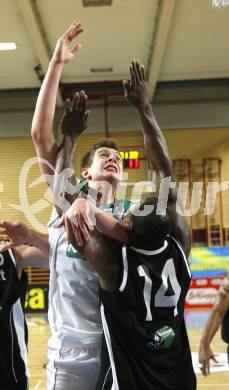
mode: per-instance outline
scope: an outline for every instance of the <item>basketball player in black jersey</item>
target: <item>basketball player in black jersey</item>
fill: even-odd
[[[169,191],[162,183],[158,192],[159,203],[150,198],[148,206],[153,206],[154,210],[146,216],[136,216],[130,213],[121,225],[110,216],[103,214],[92,205],[88,208],[96,214],[96,229],[92,234],[89,228],[90,214],[83,220],[78,220],[78,226],[71,224],[71,218],[67,214],[64,225],[68,224],[68,232],[73,227],[76,241],[75,246],[80,246],[79,234],[83,234],[87,228],[87,237],[83,248],[85,257],[93,264],[99,276],[101,291],[101,312],[105,337],[103,341],[101,370],[96,390],[195,390],[196,380],[192,364],[190,348],[183,316],[185,298],[191,278],[187,260],[190,249],[190,236],[188,227],[184,217],[176,212],[177,204],[177,193],[171,180],[175,182],[173,175],[172,164],[168,154],[167,145],[154,116],[148,98],[144,69],[138,61],[133,60],[130,69],[131,80],[124,82],[125,93],[128,100],[138,107],[140,118],[145,127],[144,136],[145,149],[151,167],[155,167],[161,178],[166,179],[170,187]],[[123,246],[100,234],[98,231],[128,245]],[[140,206],[140,213],[147,204]],[[82,203],[87,200],[77,199]],[[141,115],[142,109],[146,115]],[[92,237],[88,240],[88,233]]]
[[[29,237],[25,237],[26,232],[29,232],[25,225],[6,221],[0,224],[0,233],[4,234],[8,233],[11,237],[11,242],[1,241],[0,248],[2,251],[0,254],[0,390],[26,390],[28,386],[27,355],[27,343],[28,339],[27,330],[24,314],[25,291],[27,282],[26,274],[24,273],[23,268],[28,266],[43,267],[48,268],[48,255],[33,247],[20,246],[16,249],[9,249],[12,244],[12,239],[15,246],[19,245],[21,240],[29,244]],[[48,253],[48,243],[45,237],[41,237],[34,232],[31,237],[31,240],[40,241],[40,246]]]
[[[126,389],[141,390],[194,390],[196,386],[196,380],[192,364],[190,348],[183,316],[184,312],[184,303],[191,279],[187,258],[180,243],[172,235],[175,231],[170,213],[166,211],[164,215],[157,215],[158,205],[158,199],[150,198],[141,205],[139,210],[141,213],[145,206],[151,206],[155,209],[149,215],[137,216],[130,213],[122,225],[114,220],[112,226],[112,217],[95,210],[97,222],[96,226],[103,233],[108,235],[128,244],[122,246],[102,235],[96,229],[84,246],[84,254],[95,268],[99,276],[100,283],[101,311],[104,333],[101,358],[101,368],[96,390]]]

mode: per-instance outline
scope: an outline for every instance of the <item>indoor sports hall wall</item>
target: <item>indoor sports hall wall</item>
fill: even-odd
[[[21,185],[19,189],[19,177],[23,164],[29,159],[35,156],[35,151],[30,137],[18,138],[0,138],[0,145],[1,152],[0,157],[0,201],[1,205],[0,216],[1,219],[19,219],[27,223],[32,223],[37,221],[39,230],[44,231],[40,227],[45,226],[49,218],[51,211],[51,197],[44,183],[36,183],[31,187],[34,180],[40,177],[39,169],[37,164],[31,166],[27,172],[28,174],[27,181],[21,180]],[[222,175],[221,180],[229,180],[229,141],[228,128],[221,128],[217,129],[166,130],[164,132],[172,159],[187,158],[191,160],[192,164],[200,164],[202,157],[218,157],[222,159]],[[133,149],[138,148],[140,151],[140,157],[144,157],[143,144],[143,140],[140,133],[133,132],[123,133],[115,133],[118,142],[121,150]],[[90,134],[86,134],[81,136],[78,142],[78,152],[76,160],[76,169],[78,175],[80,159],[93,143],[104,137],[102,133],[100,135]],[[139,169],[132,170],[128,170],[128,180],[132,182],[147,180],[147,161],[141,160]],[[229,226],[229,202],[228,191],[222,192],[223,204],[223,220],[224,228]],[[202,228],[196,224],[195,228]],[[20,188],[21,196],[18,193]],[[25,214],[21,209],[26,210]],[[11,206],[16,204],[16,208]]]
[[[203,158],[210,157],[219,157],[222,161],[221,181],[229,181],[229,128],[219,128],[199,129],[195,129],[166,131],[164,132],[168,146],[171,158],[174,159],[183,158],[190,159],[193,167],[200,164]],[[223,216],[223,228],[229,227],[229,185],[228,190],[222,192]],[[203,227],[202,222],[203,224],[204,219],[201,220],[193,218],[193,227],[197,229]]]

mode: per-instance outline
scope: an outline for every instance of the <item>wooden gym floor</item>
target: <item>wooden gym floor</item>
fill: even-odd
[[[45,366],[47,362],[47,343],[50,333],[47,321],[47,316],[41,315],[33,316],[35,315],[27,315],[27,320],[29,327],[29,360],[30,382],[30,390],[46,390],[46,377]],[[201,333],[203,327],[209,314],[207,311],[195,311],[186,313],[186,320],[191,346],[192,352],[197,352]],[[212,372],[209,377],[205,378],[200,374],[197,374],[197,381],[198,383],[197,390],[229,390],[229,368],[225,364],[222,372]],[[212,348],[215,353],[226,353],[226,344],[222,342],[219,331],[215,337],[212,344]],[[226,354],[222,358],[226,362]]]

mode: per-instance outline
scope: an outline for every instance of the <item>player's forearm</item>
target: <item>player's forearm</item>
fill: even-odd
[[[57,156],[55,168],[57,173],[54,177],[53,190],[54,200],[54,204],[56,209],[59,216],[62,216],[63,211],[66,211],[65,202],[66,200],[71,206],[78,195],[76,189],[72,192],[68,186],[76,187],[76,180],[73,161],[75,152],[75,143],[69,135],[65,135],[58,154]],[[69,178],[69,169],[72,169],[73,174]],[[60,198],[60,193],[62,195]],[[61,201],[63,203],[61,206]]]
[[[48,255],[49,255],[49,244],[48,237],[43,235],[42,234],[31,229],[26,243],[24,244],[32,246],[38,249],[44,253]]]
[[[151,165],[155,167],[163,176],[172,176],[172,165],[170,159],[168,155],[168,151],[165,139],[157,122],[152,109],[150,102],[146,102],[143,106],[138,108],[138,112],[140,117],[142,128],[144,140],[144,145],[147,157]]]
[[[49,267],[49,254],[45,253],[41,250],[31,246],[32,247],[25,246],[23,245],[13,250],[17,260],[17,268],[19,272],[23,269],[27,267],[40,268],[48,269]]]
[[[125,227],[120,224],[116,219],[107,213],[105,212],[101,212],[101,210],[97,209],[96,216],[96,227],[101,233],[110,237],[122,243],[127,243],[128,241],[128,233]]]
[[[79,135],[75,135],[74,139],[71,135],[67,134],[63,136],[63,140],[60,146],[60,151],[59,151],[57,163],[59,172],[60,172],[67,168],[71,168],[74,169],[74,162],[76,151],[76,140],[78,136]]]
[[[55,110],[56,98],[60,79],[63,68],[63,64],[51,60],[46,75],[41,87],[38,97],[32,124],[32,135],[35,145],[41,143],[47,142],[47,140],[53,139],[52,128]]]
[[[211,342],[218,330],[222,322],[222,317],[221,313],[217,310],[216,311],[214,310],[211,314],[204,329],[203,333],[201,337],[200,344],[204,346],[209,346]]]

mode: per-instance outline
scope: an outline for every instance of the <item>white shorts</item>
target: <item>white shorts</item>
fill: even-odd
[[[62,345],[59,349],[51,343],[49,343],[48,352],[47,379],[47,390],[94,390],[95,388],[100,366],[100,345],[96,346],[80,346],[74,347]]]

